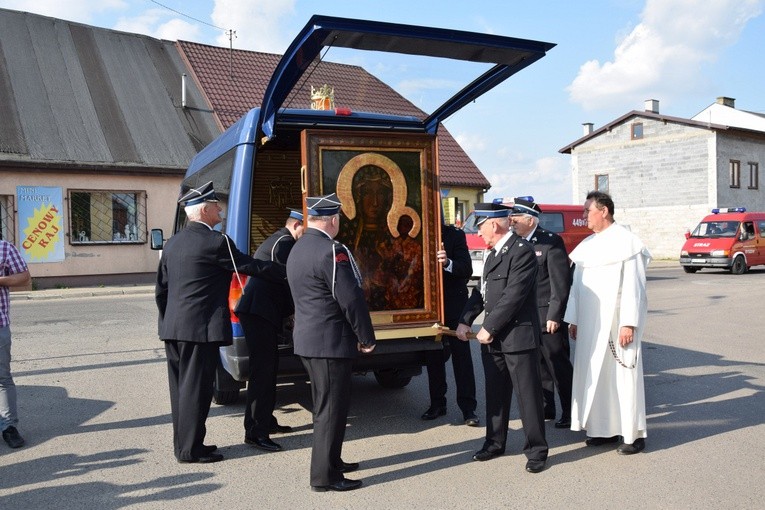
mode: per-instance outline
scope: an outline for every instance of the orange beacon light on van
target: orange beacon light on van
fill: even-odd
[[[747,212],[745,207],[735,208],[715,208],[710,215],[706,216],[692,232],[686,234],[686,239],[680,254],[680,263],[686,273],[694,273],[703,268],[716,268],[727,269],[734,274],[743,274],[752,266],[765,264],[765,239],[763,235],[765,228],[765,212]]]

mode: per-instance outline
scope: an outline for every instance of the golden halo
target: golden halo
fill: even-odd
[[[406,206],[407,186],[402,170],[394,161],[384,155],[369,152],[357,155],[349,160],[342,168],[338,177],[336,188],[336,192],[342,204],[342,209],[348,219],[353,219],[356,215],[356,209],[352,189],[353,178],[360,168],[370,165],[383,169],[388,175],[391,181],[393,190],[393,198],[391,208],[387,215],[387,223],[390,234],[395,238],[399,238],[398,227],[399,219],[403,216],[409,216],[412,220],[413,224],[408,234],[412,239],[417,236],[421,227],[421,221],[417,212],[410,207]]]

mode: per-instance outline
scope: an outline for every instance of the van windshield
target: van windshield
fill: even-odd
[[[713,222],[703,222],[698,225],[691,235],[691,237],[698,238],[708,238],[735,237],[739,228],[740,222],[734,221],[715,221]]]
[[[464,222],[462,228],[463,231],[468,234],[475,234],[479,231],[475,224],[476,220],[476,217],[473,211],[467,217]]]

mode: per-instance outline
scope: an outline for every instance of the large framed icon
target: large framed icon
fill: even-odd
[[[440,199],[438,188],[436,140],[434,136],[399,134],[383,135],[376,133],[304,130],[302,134],[303,195],[308,197],[336,192],[342,203],[340,232],[336,238],[350,249],[362,273],[362,285],[375,328],[427,327],[443,322],[440,267],[436,261],[436,252],[440,242]]]

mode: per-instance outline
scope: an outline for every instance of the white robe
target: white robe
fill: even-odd
[[[571,430],[586,430],[589,437],[609,437],[621,435],[628,444],[647,436],[641,343],[647,311],[646,286],[646,269],[651,259],[650,254],[638,237],[620,225],[614,223],[604,230],[585,239],[569,255],[576,266],[564,321],[577,326],[572,393]],[[620,326],[635,326],[634,339],[625,349],[619,345],[618,337]],[[637,358],[636,368],[626,369],[615,360],[608,343],[610,337],[613,341],[616,353],[625,365],[632,366]]]

